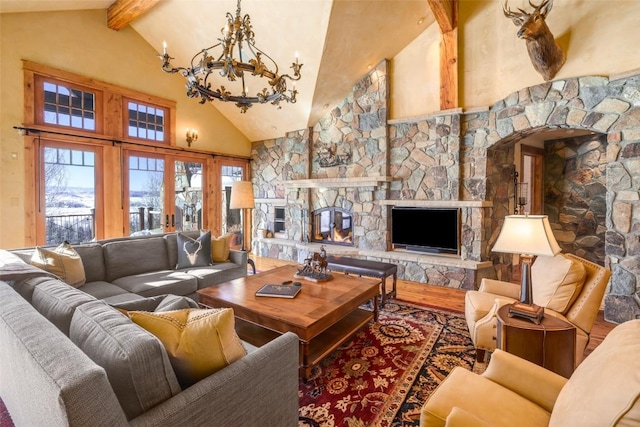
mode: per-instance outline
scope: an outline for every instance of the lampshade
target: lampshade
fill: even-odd
[[[249,181],[236,181],[232,183],[230,202],[229,209],[253,209],[255,206],[252,183]]]
[[[552,232],[547,215],[510,215],[505,217],[505,220],[497,240],[491,251],[495,252],[550,256],[557,255],[561,250]]]

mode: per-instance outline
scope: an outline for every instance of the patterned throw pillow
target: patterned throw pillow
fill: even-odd
[[[188,387],[203,379],[246,355],[246,351],[236,333],[234,316],[232,308],[218,309],[192,309],[194,308],[164,312],[154,312],[132,311],[128,313],[130,318],[140,326],[157,337],[164,344],[177,377],[183,389]]]
[[[230,244],[232,239],[234,235],[231,233],[226,234],[217,238],[211,238],[211,253],[213,262],[224,262],[229,260]]]
[[[209,230],[205,232],[201,232],[201,234],[196,240],[182,233],[178,233],[177,237],[178,255],[178,262],[176,269],[188,268],[193,267],[207,266],[211,264],[211,234]]]
[[[54,249],[48,249],[36,247],[32,256],[30,263],[35,266],[55,275],[68,284],[77,288],[83,285],[86,281],[84,268],[82,260],[78,254],[69,243],[66,241]]]

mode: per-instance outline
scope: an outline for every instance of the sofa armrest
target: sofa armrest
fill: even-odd
[[[567,379],[538,365],[504,351],[498,349],[492,354],[490,362],[482,376],[507,388],[542,407],[547,411],[551,412],[559,393],[566,383]]]
[[[236,250],[234,250],[233,249],[229,251],[229,260],[234,263],[240,266],[244,266],[246,268],[248,261],[248,252],[244,251]]]
[[[259,427],[266,426],[298,426],[298,407],[299,339],[294,333],[285,333],[230,365],[190,387],[131,421],[132,426],[163,426],[190,425]]]
[[[518,284],[497,280],[493,279],[483,278],[480,286],[479,291],[486,292],[507,297],[519,300],[520,296],[520,292],[521,286]]]
[[[7,284],[0,281],[0,367],[0,394],[16,426],[41,426],[48,425],[83,426],[89,423],[96,426],[126,426],[126,418],[109,382],[105,370],[96,364],[59,330]]]

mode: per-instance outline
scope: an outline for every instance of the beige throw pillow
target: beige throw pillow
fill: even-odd
[[[580,292],[586,276],[586,270],[582,263],[573,261],[561,254],[554,256],[539,256],[535,261],[531,269],[532,279],[532,290],[534,303],[541,306],[555,311],[564,314],[574,302]]]
[[[229,260],[229,256],[231,240],[233,236],[232,232],[214,239],[212,236],[211,243],[211,257],[213,262],[224,262]]]
[[[36,247],[32,256],[30,263],[35,266],[55,275],[68,284],[77,288],[83,285],[86,281],[84,268],[82,260],[78,254],[68,242],[64,242],[53,250],[44,248]]]
[[[223,309],[196,309],[192,308],[165,312],[153,312],[131,311],[128,314],[133,321],[154,335],[164,344],[177,377],[183,389],[194,384],[246,355],[246,351],[235,331],[235,324],[233,310],[229,308]]]

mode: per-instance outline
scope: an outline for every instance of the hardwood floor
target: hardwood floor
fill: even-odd
[[[442,287],[402,280],[398,280],[397,285],[397,298],[404,301],[445,309],[462,313],[464,312],[464,296],[466,291],[462,290]],[[604,321],[603,311],[600,311],[591,332],[591,338],[585,351],[585,356],[589,354],[604,339],[608,332],[617,325]],[[283,265],[298,264],[294,262],[262,257],[251,256],[255,263],[257,271],[263,271]]]

